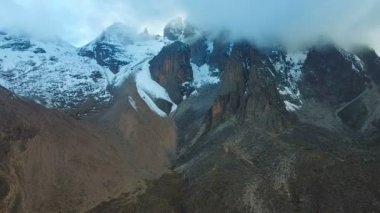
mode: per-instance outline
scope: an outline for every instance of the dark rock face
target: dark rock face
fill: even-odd
[[[378,57],[376,53],[373,49],[365,48],[360,48],[360,49],[356,51],[356,53],[361,60],[363,60],[366,65],[366,72],[371,76],[374,81],[378,84],[380,83],[380,60],[379,55]]]
[[[217,68],[222,71],[224,70],[227,60],[230,56],[232,52],[233,46],[234,44],[230,41],[228,39],[228,34],[226,33],[222,33],[214,40],[213,47],[213,52],[210,54],[209,59],[209,64],[212,66]]]
[[[109,68],[113,73],[115,73],[119,72],[119,68],[122,66],[126,65],[130,62],[123,60],[121,60],[116,57],[117,53],[121,51],[118,46],[104,42],[104,43],[100,41],[95,44],[92,49],[87,48],[83,48],[79,50],[78,54],[81,56],[88,57],[96,60],[99,65]]]
[[[204,64],[208,61],[208,57],[209,55],[207,51],[208,46],[206,44],[207,41],[205,37],[202,37],[198,39],[190,44],[189,44],[191,55],[191,61],[197,65],[200,66]]]
[[[266,57],[262,55],[253,47],[248,43],[243,42],[235,45],[230,58],[227,60],[221,83],[219,96],[216,100],[210,111],[211,126],[215,126],[232,117],[236,117],[243,122],[255,123],[264,128],[280,130],[285,126],[285,110],[284,105],[276,88],[275,82],[270,73],[271,68],[267,66],[268,61]]]
[[[363,73],[361,73],[353,69],[353,64],[343,56],[345,55],[335,47],[331,46],[324,46],[311,49],[304,64],[304,76],[301,85],[302,94],[306,98],[315,98],[322,102],[326,102],[336,107],[338,104],[350,101],[364,91],[366,83],[366,79]]]
[[[367,108],[362,99],[360,98],[359,98],[342,110],[337,113],[337,114],[342,121],[348,126],[354,129],[359,130],[361,128],[368,117],[369,113]]]
[[[6,197],[9,192],[10,189],[8,184],[5,180],[4,178],[0,177],[0,202]]]
[[[25,51],[34,46],[29,40],[21,38],[16,37],[12,37],[10,36],[8,37],[4,37],[4,40],[7,41],[9,41],[1,46],[0,45],[0,49],[11,49],[14,51]]]
[[[46,50],[42,48],[38,48],[40,47],[34,49],[36,50],[32,51],[36,54],[41,54],[46,53]]]
[[[153,80],[154,80],[167,90],[170,97],[174,103],[178,104],[182,101],[184,96],[188,96],[192,90],[189,84],[193,80],[193,76],[192,69],[190,63],[190,51],[189,46],[181,42],[177,41],[170,45],[163,48],[158,55],[153,58],[150,62],[150,72]]]
[[[78,55],[91,58],[96,60],[99,65],[109,68],[113,73],[119,72],[119,67],[129,64],[130,60],[126,54],[125,46],[133,43],[133,39],[136,35],[129,30],[128,27],[121,23],[115,23],[107,28],[96,40],[90,43],[83,47],[78,51]],[[145,35],[141,35],[142,38]]]
[[[305,122],[309,122],[322,127],[325,126],[338,131],[349,131],[344,134],[363,134],[367,137],[373,134],[377,134],[379,130],[372,124],[375,119],[380,118],[380,91],[378,88],[377,76],[380,71],[380,64],[379,59],[375,52],[369,49],[361,48],[352,53],[331,45],[324,45],[326,46],[312,48],[309,52],[303,67],[303,79],[299,82],[302,98],[308,107],[304,107],[300,116],[307,114],[312,116],[319,113],[323,113],[326,115],[314,120],[309,117],[305,118],[301,118]],[[349,130],[346,130],[348,126]]]
[[[380,118],[380,91],[377,85],[372,82],[366,89],[363,93],[353,100],[337,110],[337,115],[344,124],[357,132],[363,134],[367,137],[370,135],[380,133],[380,129],[376,125],[376,120]]]
[[[154,101],[157,106],[168,115],[169,115],[172,109],[173,105],[173,104],[166,100],[162,99],[155,99]]]

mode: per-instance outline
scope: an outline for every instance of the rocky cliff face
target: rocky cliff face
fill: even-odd
[[[190,50],[188,46],[181,42],[177,41],[163,48],[158,55],[153,58],[150,62],[150,72],[153,80],[157,82],[166,89],[170,97],[174,102],[174,103],[178,104],[186,97],[190,94],[192,90],[190,84],[193,79],[193,73],[192,68],[190,64]]]
[[[380,61],[379,57],[374,50],[369,48],[364,48],[362,47],[355,50],[356,55],[365,63],[365,69],[366,69],[369,76],[378,84],[380,81]]]
[[[215,126],[219,125],[222,121],[232,117],[236,118],[244,123],[247,122],[262,128],[268,129],[279,130],[284,128],[286,122],[285,115],[286,114],[285,107],[277,90],[274,78],[271,74],[272,66],[270,66],[268,59],[250,44],[246,42],[236,43],[231,54],[226,63],[221,82],[219,95],[211,109],[210,113],[211,125]]]
[[[310,49],[303,67],[303,79],[301,84],[301,88],[304,98],[315,98],[320,101],[328,103],[335,106],[353,99],[365,90],[366,77],[363,62],[354,55],[341,49],[341,50],[333,46],[325,46],[323,47],[318,47]],[[337,84],[337,80],[342,83]]]
[[[124,58],[119,56],[124,54],[125,48],[128,45],[133,43],[133,40],[136,35],[128,31],[128,27],[120,23],[112,25],[105,30],[96,40],[85,46],[81,48],[78,52],[79,55],[93,59],[101,66],[107,67],[109,69],[114,73],[118,73],[120,68],[130,63],[129,59],[124,57]]]

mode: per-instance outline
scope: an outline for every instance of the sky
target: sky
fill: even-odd
[[[182,17],[200,28],[215,32],[225,29],[230,31],[232,37],[238,39],[243,38],[248,39],[260,44],[266,44],[275,41],[281,42],[289,48],[296,48],[316,43],[324,37],[343,46],[348,46],[356,44],[364,44],[372,46],[380,54],[380,11],[380,0],[250,0],[135,0],[0,0],[0,28],[19,30],[42,37],[58,36],[76,46],[80,46],[90,41],[100,34],[105,28],[115,22],[120,22],[137,31],[142,31],[146,26],[151,33],[161,34],[165,23],[176,17]]]

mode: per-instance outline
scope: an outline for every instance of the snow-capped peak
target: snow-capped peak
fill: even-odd
[[[183,19],[179,17],[179,18],[174,19],[168,23],[165,27],[164,31],[164,35],[168,37],[169,39],[174,40],[178,40],[182,38],[183,38],[185,31],[185,23]]]
[[[188,44],[190,44],[196,41],[200,38],[202,37],[203,33],[184,19],[179,17],[179,18],[174,19],[167,24],[164,29],[164,37],[165,37],[170,40],[174,41],[178,40]]]
[[[82,57],[78,57],[76,48],[65,42],[58,40],[43,41],[30,38],[24,35],[15,35],[2,32],[0,36],[0,84],[11,90],[20,96],[27,97],[32,99],[46,106],[56,108],[67,108],[74,107],[90,97],[94,98],[95,102],[100,102],[108,100],[111,97],[106,88],[108,83],[106,76],[109,71],[101,66],[97,65],[95,61]]]
[[[122,23],[114,23],[105,30],[103,32],[97,40],[102,40],[100,41],[106,42],[110,44],[121,45],[127,45],[132,43],[137,39],[138,35],[135,31],[126,25]]]
[[[30,98],[46,106],[54,108],[72,108],[90,99],[94,99],[96,103],[110,100],[111,96],[108,89],[123,84],[127,78],[135,77],[138,92],[149,108],[160,116],[167,116],[156,104],[156,100],[164,100],[172,104],[171,111],[176,110],[176,105],[170,98],[165,88],[153,80],[150,75],[149,61],[160,52],[163,47],[173,42],[161,36],[150,36],[147,32],[139,35],[123,23],[115,23],[102,32],[102,34],[93,41],[81,48],[77,48],[60,40],[52,40],[46,41],[34,40],[26,36],[10,35],[4,32],[0,32],[0,84],[13,91],[18,95]],[[192,85],[197,88],[205,84],[214,84],[220,80],[216,77],[212,77],[215,70],[206,65],[199,67],[193,64],[194,74],[194,81]],[[194,37],[195,33],[181,19],[180,22],[174,23],[175,27],[182,27],[181,34]],[[208,51],[212,53],[213,41],[208,41]]]

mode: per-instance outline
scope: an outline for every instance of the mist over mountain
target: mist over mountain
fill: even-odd
[[[60,2],[56,1],[40,0],[36,1],[28,0],[3,1],[0,10],[0,27],[11,28],[26,31],[35,35],[44,36],[58,35],[65,40],[77,45],[82,45],[87,43],[95,37],[106,27],[115,22],[123,22],[140,33],[146,26],[151,33],[162,33],[161,29],[170,19],[180,16],[202,29],[212,32],[227,30],[231,32],[232,38],[239,39],[244,38],[255,42],[259,45],[266,45],[275,42],[280,43],[289,48],[296,48],[313,45],[323,38],[337,43],[342,46],[349,47],[356,44],[368,45],[380,51],[378,39],[380,35],[380,16],[378,12],[380,8],[380,2],[375,0],[365,0],[361,1],[349,0],[343,2],[336,0],[331,1],[327,0],[317,1],[287,0],[279,2],[274,0],[265,1],[261,0],[215,1],[184,1],[163,0],[157,5],[155,1],[113,0],[105,2],[97,0],[89,0],[79,1],[69,0]]]

